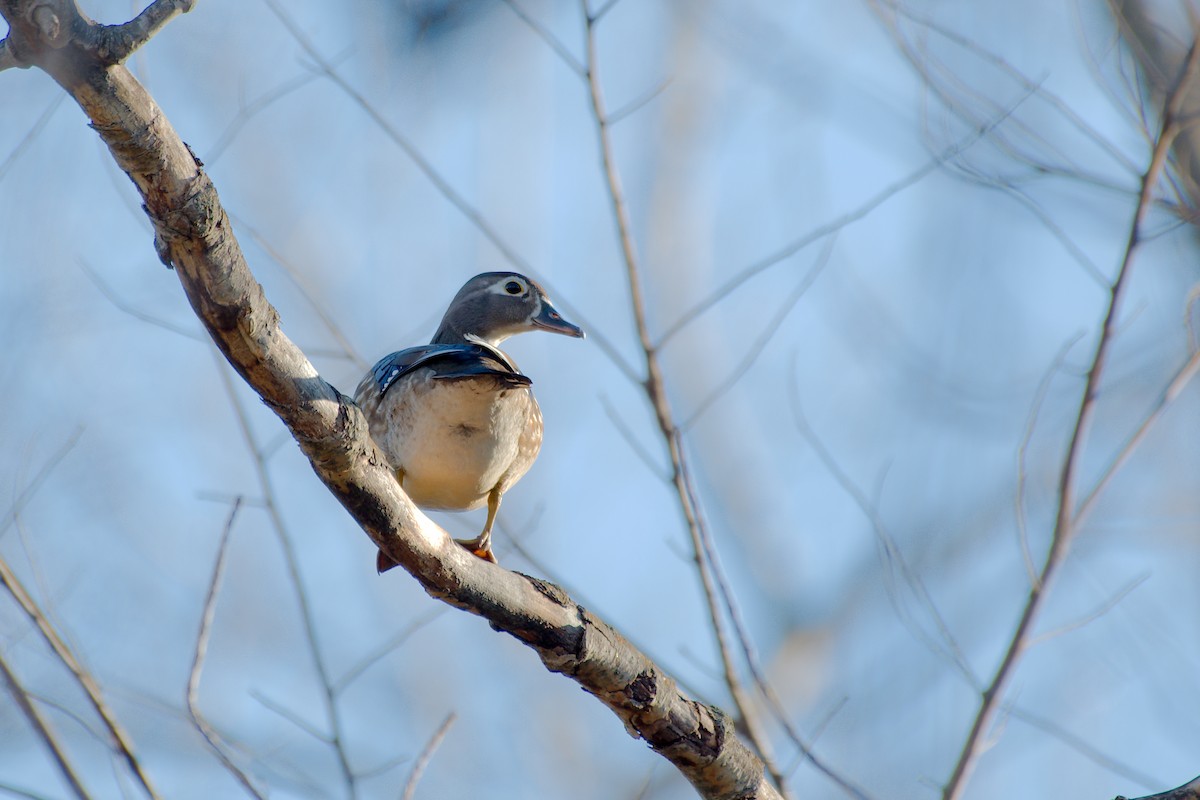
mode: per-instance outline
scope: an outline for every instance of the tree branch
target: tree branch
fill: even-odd
[[[1047,587],[1064,561],[1071,542],[1079,528],[1080,512],[1076,505],[1075,475],[1096,409],[1100,381],[1115,332],[1121,297],[1126,285],[1134,255],[1143,238],[1143,227],[1172,144],[1181,127],[1180,107],[1196,72],[1200,50],[1194,42],[1185,65],[1165,104],[1158,135],[1154,141],[1149,164],[1141,180],[1139,199],[1134,211],[1120,266],[1109,290],[1108,302],[1059,478],[1057,514],[1049,550],[1037,579],[1032,586],[1025,605],[1005,653],[990,683],[982,694],[981,704],[952,773],[943,790],[943,800],[959,800],[983,747],[984,736],[999,707],[1005,687],[1029,644],[1031,629],[1047,594]]]
[[[35,0],[27,3],[7,2],[0,6],[0,13],[9,23],[10,31],[0,50],[0,69],[11,66],[41,66],[57,60],[77,61],[80,54],[85,53],[91,63],[103,66],[119,65],[175,16],[191,11],[196,0],[155,0],[131,21],[118,25],[99,25],[83,14],[74,0]],[[62,50],[58,58],[53,54]]]
[[[15,702],[44,743],[74,795],[82,800],[87,800],[90,796],[80,781],[48,722],[42,716],[32,701],[30,694],[22,685],[4,658],[0,655],[0,678],[6,683]]]
[[[120,25],[98,26],[93,29],[93,33],[97,54],[110,64],[122,63],[135,51],[146,43],[168,22],[180,14],[190,12],[194,7],[196,0],[155,0],[133,20]]]
[[[32,63],[50,74],[78,103],[142,196],[161,258],[174,267],[190,303],[224,356],[287,426],[320,478],[380,549],[408,571],[431,596],[488,620],[495,630],[506,632],[534,649],[549,670],[567,675],[609,707],[633,734],[673,763],[704,797],[724,800],[777,797],[764,775],[762,762],[738,739],[725,713],[684,696],[673,680],[604,621],[575,603],[557,586],[475,559],[423,514],[401,490],[383,456],[374,448],[361,410],[322,377],[281,330],[278,316],[249,270],[210,178],[145,90],[122,65],[111,66],[69,34],[67,42],[50,48],[40,31],[17,13],[22,0],[0,0],[0,12],[10,23],[13,33],[31,41]]]

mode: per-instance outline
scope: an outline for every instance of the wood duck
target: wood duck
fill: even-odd
[[[463,511],[488,505],[485,527],[476,539],[457,541],[480,558],[495,562],[490,536],[502,495],[530,469],[539,451],[543,436],[543,420],[528,379],[498,346],[511,335],[539,329],[583,339],[583,330],[559,316],[543,289],[527,277],[513,272],[487,272],[469,279],[452,300],[430,344],[405,349],[383,357],[360,382],[354,398],[366,416],[373,439],[389,461],[402,488],[417,505],[429,509]],[[376,567],[380,573],[397,565],[392,559],[379,551]]]

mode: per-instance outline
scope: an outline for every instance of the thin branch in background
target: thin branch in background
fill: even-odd
[[[854,501],[870,523],[882,552],[889,598],[906,629],[931,652],[945,660],[954,667],[972,687],[978,687],[980,683],[924,583],[908,562],[875,506],[863,490],[848,475],[810,425],[803,411],[799,396],[795,374],[795,363],[789,384],[789,397],[796,427],[833,478]],[[896,569],[936,628],[937,639],[927,633],[917,619],[903,604],[896,588],[896,579],[893,573]]]
[[[666,78],[655,86],[645,91],[614,111],[608,113],[608,123],[610,127],[617,125],[621,121],[647,105],[663,93],[671,85],[671,78]]]
[[[4,657],[0,654],[0,678],[4,679],[15,702],[45,746],[74,795],[82,800],[88,800],[90,796],[80,781],[48,722],[41,714],[33,703],[30,695],[21,684]]]
[[[602,165],[627,275],[633,316],[644,357],[647,376],[642,383],[654,411],[672,463],[672,478],[693,546],[693,556],[704,592],[723,667],[726,683],[748,733],[774,782],[784,796],[789,796],[786,777],[775,762],[765,730],[740,678],[723,620],[722,603],[757,688],[768,702],[768,706],[789,737],[819,771],[852,796],[866,798],[863,792],[820,761],[797,733],[759,665],[756,653],[729,584],[722,573],[714,543],[704,517],[683,445],[681,429],[675,423],[666,393],[656,347],[652,343],[647,324],[637,255],[632,236],[628,210],[612,150],[609,119],[606,114],[597,69],[595,26],[597,20],[588,11],[588,0],[582,0],[586,31],[588,88],[600,146]]]
[[[1148,790],[1163,784],[1154,778],[1119,760],[1102,752],[1080,737],[1070,732],[1054,720],[1040,716],[1012,704],[1006,704],[1005,711],[1011,717],[1038,729],[1069,747],[1094,763]]]
[[[1138,175],[1138,167],[1120,148],[1099,133],[1095,127],[1090,125],[1059,96],[1031,79],[998,54],[988,49],[978,42],[941,24],[932,18],[918,13],[894,0],[872,0],[886,6],[894,12],[931,31],[998,68],[1026,90],[1033,90],[1036,96],[1060,114],[1063,119],[1104,151],[1131,175]]]
[[[0,556],[0,581],[31,621],[56,657],[71,674],[83,691],[111,737],[110,746],[114,747],[149,797],[157,799],[158,795],[135,754],[131,739],[107,704],[100,686],[75,655],[52,623],[48,615],[42,610],[5,559]],[[23,509],[53,471],[73,449],[82,435],[82,428],[78,428],[38,471],[22,492],[18,495],[0,527],[0,537],[17,521]]]
[[[483,217],[434,167],[407,138],[402,135],[363,95],[351,86],[321,54],[277,0],[262,0],[324,74],[368,115],[370,119],[398,146],[440,194],[492,244],[505,260],[518,270],[539,279],[539,272],[525,259],[518,254]],[[599,326],[591,324],[586,316],[566,299],[557,297],[554,305],[587,331],[589,339],[593,341],[626,378],[635,383],[639,382],[636,372],[610,340],[603,335]]]
[[[202,714],[199,707],[199,689],[211,634],[218,592],[224,571],[231,532],[241,506],[240,500],[234,502],[220,539],[216,561],[204,604],[185,695],[186,707],[192,722],[221,764],[251,795],[259,800],[265,800],[265,796],[258,790],[250,779],[232,760],[226,752],[219,735]]]
[[[84,429],[80,427],[75,429],[63,444],[50,457],[23,489],[18,494],[9,510],[0,522],[0,539],[4,536],[13,525],[24,509],[56,467],[60,464],[76,445],[81,437]]]
[[[514,0],[504,0],[505,3],[521,21],[525,23],[559,58],[566,65],[579,77],[586,80],[586,69],[559,39],[527,12]]]
[[[266,696],[261,691],[250,691],[249,696],[265,708],[288,722],[307,735],[319,742],[326,745],[332,744],[329,736],[302,718],[296,713]]]
[[[617,5],[620,0],[609,0],[588,17],[592,26],[597,24]]]
[[[1150,430],[1162,417],[1188,384],[1200,371],[1200,350],[1194,352],[1174,376],[1153,407],[1133,434],[1109,464],[1088,495],[1080,504],[1076,514],[1076,525],[1080,524],[1092,511],[1097,501],[1116,474],[1146,437]]]
[[[384,774],[390,771],[396,767],[410,760],[411,757],[406,755],[397,755],[382,762],[375,766],[365,769],[359,771],[358,776],[360,780],[368,780]]]
[[[1087,614],[1057,628],[1043,633],[1035,637],[1031,637],[1027,646],[1032,647],[1079,629],[1088,625],[1105,615],[1110,611],[1150,577],[1149,573],[1145,573],[1120,589],[1098,607]]]
[[[681,423],[680,428],[686,432],[709,408],[738,382],[752,366],[803,296],[814,283],[830,260],[837,238],[836,233],[828,237],[816,261],[789,295],[783,300],[775,314],[766,324],[763,329],[747,350],[742,359],[697,405],[690,416]]]
[[[235,413],[245,444],[252,458],[267,512],[284,558],[284,564],[295,593],[311,661],[321,688],[326,719],[330,729],[329,742],[336,756],[349,797],[357,797],[357,781],[344,745],[341,717],[332,681],[322,656],[315,620],[301,575],[293,541],[279,509],[266,461],[257,447],[246,413],[238,399],[236,390],[230,375],[231,369],[214,346],[213,352],[217,370]]]
[[[204,160],[211,167],[233,142],[244,127],[255,116],[277,101],[317,79],[319,74],[312,72],[305,72],[286,81],[262,94],[248,104],[242,99],[239,103],[239,110],[215,142],[204,154]]]
[[[54,798],[25,789],[0,780],[0,791],[28,800],[56,800]],[[4,68],[0,65],[0,69]]]
[[[992,114],[999,106],[989,93],[978,90],[966,82],[959,71],[934,58],[925,47],[913,43],[894,17],[876,13],[888,29],[898,49],[921,79],[925,87],[954,115],[973,126],[979,123],[981,115],[969,110],[972,105],[985,109],[982,116]],[[1073,159],[1045,137],[1039,129],[1014,116],[1010,124],[1021,137],[1021,142],[1031,142],[1040,146],[1063,163],[1075,166]],[[1014,143],[1004,131],[998,130],[992,138],[992,144],[999,151],[1018,161],[1036,164],[1038,160]],[[1032,97],[1041,91],[1041,84],[1025,78],[1022,82],[1022,91]]]
[[[25,135],[4,160],[0,164],[0,181],[2,181],[11,167],[16,163],[20,156],[24,153],[50,121],[54,114],[66,98],[67,94],[59,92],[51,101],[41,115],[34,123]]]
[[[959,800],[984,746],[985,735],[999,708],[1005,688],[1029,642],[1030,632],[1046,595],[1049,584],[1063,562],[1080,521],[1075,506],[1075,475],[1095,412],[1100,383],[1117,323],[1118,312],[1134,256],[1142,239],[1142,229],[1174,139],[1180,128],[1179,107],[1196,72],[1200,49],[1193,41],[1185,66],[1164,106],[1160,129],[1141,183],[1138,203],[1133,213],[1120,267],[1110,289],[1107,306],[1061,471],[1057,514],[1050,546],[1038,580],[1031,589],[1006,651],[981,699],[981,703],[954,768],[943,790],[943,800]]]
[[[854,209],[809,231],[759,260],[737,271],[735,275],[685,312],[661,334],[653,346],[655,350],[659,349],[684,328],[752,278],[796,254],[811,244],[835,233],[863,219],[876,209],[936,171],[986,136],[1016,109],[1014,108],[990,122],[976,128],[960,140],[941,151],[920,167],[888,185]]]
[[[657,763],[655,761],[647,772],[646,777],[637,793],[631,800],[646,800],[653,785]]]
[[[726,684],[752,742],[777,787],[787,797],[786,779],[775,764],[768,737],[739,675],[720,603],[720,591],[717,586],[713,561],[714,553],[691,485],[679,429],[675,424],[663,381],[660,364],[647,326],[639,263],[633,241],[628,209],[615,162],[597,69],[595,22],[586,0],[581,0],[585,24],[586,51],[585,64],[590,101],[597,132],[603,172],[626,273],[632,313],[645,364],[646,378],[640,381],[652,406],[672,464],[672,480],[693,546],[693,558],[699,575],[722,662]]]
[[[999,191],[1015,200],[1035,218],[1051,236],[1059,242],[1069,257],[1075,261],[1098,286],[1107,288],[1109,281],[1102,271],[1079,245],[1066,232],[1061,225],[1054,221],[1046,210],[1026,192],[1012,183],[992,177],[966,164],[957,164],[950,168],[956,171],[974,184]]]
[[[695,485],[690,475],[688,462],[684,461],[681,465],[684,475],[684,485],[687,489],[693,506],[697,511],[700,531],[704,534],[701,538],[707,561],[712,570],[713,578],[725,606],[756,688],[766,701],[768,707],[788,738],[818,771],[842,789],[846,794],[859,800],[870,800],[865,791],[835,771],[816,755],[810,742],[806,742],[793,725],[778,695],[766,677],[728,581],[724,574],[695,493]]]
[[[200,330],[186,328],[135,308],[119,297],[82,256],[78,256],[76,260],[78,265],[106,299],[119,310],[139,320],[193,340],[202,342],[207,341],[209,337]]]
[[[634,434],[613,404],[606,395],[601,394],[599,399],[607,417],[630,448],[652,474],[664,483],[671,484],[671,475],[660,465],[656,463],[653,457]]]
[[[159,798],[134,751],[132,740],[109,707],[96,680],[82,665],[4,559],[0,557],[0,582],[27,615],[58,660],[72,675],[85,694],[108,733],[111,741],[106,741],[107,745],[114,748],[149,797]]]
[[[439,618],[450,609],[445,605],[439,605],[424,614],[419,616],[393,636],[389,640],[349,669],[338,679],[332,684],[334,692],[339,694],[352,684],[370,667],[400,647],[413,635]]]
[[[1022,439],[1017,452],[1017,481],[1015,495],[1015,510],[1019,545],[1031,587],[1037,583],[1038,576],[1029,543],[1025,505],[1025,497],[1028,477],[1027,458],[1029,448],[1047,394],[1053,378],[1062,368],[1068,353],[1082,337],[1083,333],[1078,333],[1062,345],[1039,382],[1034,394]]]
[[[814,746],[826,728],[847,704],[848,698],[842,697],[817,723],[813,728],[809,745]],[[786,767],[785,772],[790,775],[806,760],[806,753],[800,750]]]
[[[402,794],[402,800],[413,800],[417,786],[425,770],[456,719],[456,713],[451,711],[431,737],[415,762]]]
[[[317,301],[317,296],[299,270],[262,235],[254,226],[230,213],[231,219],[236,227],[245,232],[256,243],[281,270],[284,275],[301,294],[349,359],[361,370],[364,371],[370,366],[353,345],[334,318],[326,312],[322,304]]]

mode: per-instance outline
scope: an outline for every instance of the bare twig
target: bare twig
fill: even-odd
[[[77,428],[37,472],[27,485],[17,496],[10,509],[0,521],[0,537],[3,537],[41,486],[53,471],[71,451],[78,442],[83,433],[83,428]]]
[[[813,265],[780,305],[774,316],[768,321],[759,335],[751,344],[741,360],[697,405],[690,415],[679,427],[686,432],[704,413],[717,400],[733,387],[753,365],[762,352],[803,296],[814,283],[828,263],[838,236],[834,234],[829,237]]]
[[[77,257],[77,263],[87,276],[106,299],[119,310],[139,320],[171,332],[199,342],[208,341],[207,337],[200,328],[192,329],[176,324],[135,308],[118,295],[112,289],[83,257]]]
[[[953,665],[973,688],[980,683],[974,675],[966,658],[919,575],[909,564],[898,544],[885,524],[879,512],[866,493],[844,470],[807,421],[799,396],[793,367],[793,375],[789,383],[790,400],[796,427],[834,479],[855,502],[869,521],[882,551],[888,590],[898,616],[913,636],[933,653]],[[936,627],[938,635],[936,639],[926,632],[915,617],[903,606],[901,598],[893,586],[896,579],[892,573],[897,568],[901,576]]]
[[[518,270],[534,277],[539,277],[539,271],[513,249],[470,203],[437,170],[404,135],[399,132],[362,94],[352,87],[320,52],[290,17],[277,0],[263,0],[300,46],[317,65],[323,73],[366,113],[369,118],[398,146],[442,196],[480,232],[505,259]],[[616,347],[602,332],[599,326],[591,324],[583,313],[564,298],[555,297],[555,305],[584,328],[590,338],[630,382],[638,383],[636,372],[628,363]]]
[[[1110,611],[1150,577],[1147,572],[1140,576],[1121,588],[1092,611],[1059,627],[1030,638],[1027,647],[1033,647],[1086,626],[1105,615]]]
[[[0,164],[0,181],[4,178],[10,168],[28,148],[48,123],[66,97],[64,94],[56,94],[44,111],[8,155]],[[4,51],[0,48],[0,60],[2,60]]]
[[[403,791],[402,800],[412,800],[415,796],[417,786],[425,770],[456,719],[456,713],[451,711],[431,737],[421,752],[414,764]]]
[[[1029,543],[1025,505],[1025,496],[1028,474],[1026,462],[1028,452],[1041,410],[1053,378],[1061,368],[1069,352],[1082,336],[1081,332],[1072,337],[1061,347],[1039,382],[1034,394],[1022,439],[1017,451],[1017,482],[1014,502],[1016,515],[1018,540],[1030,585],[1037,584],[1037,570]]]
[[[236,226],[246,232],[267,254],[280,268],[285,276],[301,294],[349,359],[361,370],[365,371],[369,365],[344,333],[341,327],[316,299],[317,293],[312,290],[307,281],[282,253],[277,250],[256,228],[236,216],[230,215]]]
[[[350,798],[357,796],[357,781],[344,745],[341,717],[333,683],[322,655],[314,616],[300,571],[293,540],[277,504],[275,491],[266,462],[256,444],[245,412],[239,400],[228,369],[218,358],[216,367],[236,415],[245,444],[253,460],[265,507],[283,554],[285,567],[294,590],[311,659],[321,689],[327,721],[330,727],[329,744],[333,748]]]
[[[333,684],[334,693],[340,693],[353,683],[371,666],[401,646],[413,635],[442,616],[445,612],[449,610],[447,606],[439,606],[418,617],[393,636],[376,650],[369,654],[348,670],[337,680]]]
[[[33,703],[30,695],[20,682],[5,659],[0,654],[0,676],[4,679],[15,702],[43,743],[75,796],[82,800],[86,800],[90,797],[74,770],[48,721],[44,718]]]
[[[1037,581],[1031,588],[1020,619],[993,678],[983,693],[981,703],[956,764],[943,790],[943,800],[956,800],[960,798],[982,749],[985,734],[996,714],[1007,682],[1028,645],[1033,622],[1041,607],[1049,584],[1064,560],[1073,536],[1079,527],[1075,503],[1075,474],[1095,411],[1099,385],[1116,325],[1120,302],[1134,256],[1143,235],[1143,225],[1174,138],[1180,129],[1179,106],[1195,73],[1200,49],[1193,43],[1186,65],[1165,105],[1159,133],[1153,147],[1149,164],[1142,178],[1138,202],[1134,212],[1120,266],[1110,289],[1107,307],[1061,471],[1057,514],[1049,550]]]
[[[302,718],[295,712],[270,698],[259,691],[253,690],[249,694],[258,703],[268,710],[282,718],[304,733],[322,744],[329,745],[331,741],[329,735],[320,730],[315,726]]]
[[[250,795],[260,800],[265,800],[264,794],[259,791],[246,773],[235,764],[226,752],[219,735],[203,715],[199,707],[199,689],[214,617],[217,597],[225,567],[228,545],[234,522],[241,507],[240,497],[232,506],[219,542],[217,557],[204,605],[185,694],[186,707],[192,722],[222,765],[243,787]]]
[[[28,800],[54,800],[54,798],[2,781],[0,781],[0,791],[6,792],[14,796]]]
[[[892,11],[929,30],[989,63],[994,65],[1027,91],[1033,91],[1035,95],[1056,111],[1071,125],[1104,151],[1131,175],[1137,173],[1137,167],[1121,149],[1103,135],[1093,126],[1088,124],[1065,100],[1024,74],[1001,56],[973,40],[927,16],[921,14],[904,4],[893,0],[874,0]]]
[[[684,328],[752,278],[799,252],[811,244],[835,233],[866,217],[874,210],[933,173],[983,138],[1010,114],[1011,110],[995,119],[978,127],[969,134],[937,154],[921,166],[885,187],[854,209],[813,229],[742,269],[703,299],[682,314],[675,322],[668,326],[653,345],[657,351]]]
[[[739,676],[733,653],[733,644],[727,631],[711,558],[713,551],[705,542],[708,538],[689,478],[680,432],[674,421],[664,384],[659,360],[648,329],[638,256],[633,242],[628,209],[614,159],[602,92],[597,73],[595,22],[586,0],[581,0],[586,26],[586,50],[585,65],[592,111],[597,128],[603,171],[625,266],[634,321],[644,360],[646,376],[641,382],[656,416],[660,432],[666,443],[672,467],[672,480],[693,545],[693,556],[700,578],[724,670],[724,678],[751,739],[780,790],[786,795],[786,780],[774,762],[762,723]]]
[[[1013,704],[1005,704],[1005,711],[1009,716],[1040,730],[1066,745],[1094,763],[1143,787],[1149,789],[1161,783],[1148,775],[1101,751],[1081,737],[1069,731],[1055,720],[1037,715]]]
[[[1152,427],[1164,414],[1187,385],[1200,371],[1200,351],[1195,351],[1176,373],[1153,407],[1133,434],[1110,463],[1087,496],[1080,504],[1076,514],[1076,525],[1081,524],[1094,508],[1096,502],[1116,474],[1144,439]]]
[[[611,122],[606,112],[598,76],[595,29],[597,17],[590,13],[587,0],[582,0],[586,26],[586,61],[589,95],[597,128],[603,170],[626,271],[634,320],[645,363],[646,377],[641,383],[652,406],[671,461],[673,483],[692,543],[694,560],[700,578],[723,667],[724,678],[749,734],[780,792],[788,796],[787,778],[775,762],[762,721],[739,675],[733,652],[734,644],[725,628],[724,613],[728,614],[736,638],[756,685],[768,701],[769,706],[792,740],[823,773],[852,795],[862,797],[861,791],[820,762],[796,733],[759,665],[754,648],[743,622],[732,590],[722,574],[714,543],[702,512],[682,440],[682,430],[675,422],[665,388],[657,348],[652,342],[647,323],[638,258],[632,236],[629,214],[614,157],[609,133]]]
[[[135,753],[132,741],[108,705],[100,686],[91,674],[82,665],[4,559],[0,557],[0,581],[29,618],[60,662],[68,669],[84,692],[111,737],[111,744],[150,798],[159,798]]]
[[[118,25],[97,26],[94,35],[98,53],[102,60],[110,64],[117,64],[123,62],[136,50],[148,42],[161,28],[178,15],[192,10],[197,0],[155,0],[131,21]]]
[[[647,449],[633,432],[613,404],[606,395],[601,394],[599,399],[607,417],[629,447],[652,475],[664,483],[671,484],[671,476],[665,468],[655,462],[655,458]]]
[[[248,104],[241,104],[237,113],[218,138],[203,155],[205,161],[210,165],[215,163],[232,143],[245,125],[256,115],[278,100],[303,87],[319,77],[319,74],[307,71],[284,82],[259,96]]]
[[[526,11],[514,0],[505,0],[505,4],[557,55],[559,59],[579,77],[586,80],[586,69],[558,38]]]
[[[610,127],[617,125],[620,121],[640,110],[664,92],[672,84],[669,78],[663,80],[656,85],[630,100],[624,105],[608,113],[607,119]]]

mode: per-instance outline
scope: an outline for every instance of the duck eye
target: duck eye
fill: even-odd
[[[511,295],[516,295],[522,292],[522,285],[516,281],[508,281],[504,287],[505,291]]]

